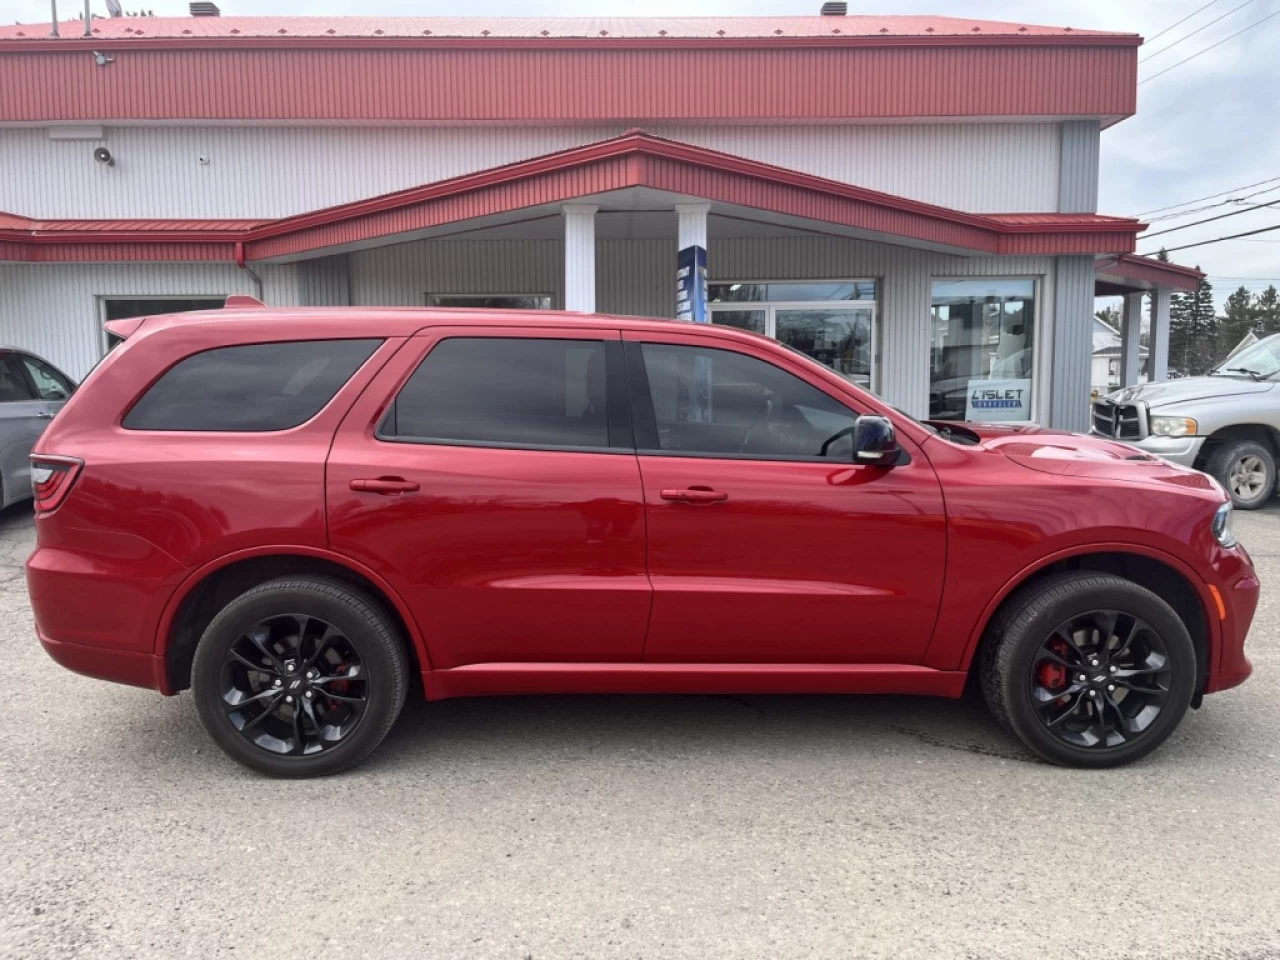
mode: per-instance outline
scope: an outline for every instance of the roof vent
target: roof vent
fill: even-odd
[[[842,0],[828,0],[822,4],[820,11],[822,16],[847,16],[847,3]]]
[[[192,17],[220,17],[220,8],[214,2],[189,2],[189,12]]]

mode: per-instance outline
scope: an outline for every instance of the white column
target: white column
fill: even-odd
[[[1139,381],[1140,365],[1140,342],[1141,318],[1144,294],[1138,293],[1125,295],[1121,328],[1121,355],[1120,386],[1136,385]]]
[[[1168,377],[1169,327],[1170,315],[1170,299],[1171,291],[1167,288],[1157,287],[1153,295],[1152,315],[1148,347],[1150,361],[1151,381],[1165,381]]]
[[[710,203],[690,203],[688,204],[676,204],[674,208],[678,216],[678,249],[684,249],[693,245],[707,249],[707,218],[710,208]]]
[[[596,308],[595,241],[595,215],[598,209],[597,205],[577,204],[566,204],[561,207],[565,222],[564,249],[565,281],[564,290],[564,308],[570,311],[593,313]]]

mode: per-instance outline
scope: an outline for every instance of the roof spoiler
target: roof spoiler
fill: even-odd
[[[123,340],[135,333],[148,318],[144,316],[107,321],[104,325],[104,329],[110,334]],[[266,307],[262,301],[252,296],[246,295],[230,295],[225,299],[224,308],[243,308]]]

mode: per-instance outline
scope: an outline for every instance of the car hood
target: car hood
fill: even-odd
[[[1254,382],[1249,377],[1223,376],[1204,376],[1147,383],[1124,388],[1108,395],[1108,399],[1121,403],[1142,401],[1153,407],[1211,398],[1266,393],[1275,387],[1274,383],[1267,381]]]
[[[1204,474],[1146,454],[1129,445],[1096,437],[1028,426],[967,423],[963,426],[979,436],[979,448],[1005,456],[1018,465],[1042,473],[1113,480],[1159,482],[1192,489],[1213,490],[1216,482]]]

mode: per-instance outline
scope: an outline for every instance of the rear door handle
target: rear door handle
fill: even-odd
[[[49,420],[53,419],[56,415],[56,413],[47,411],[40,411],[35,414],[36,418]]]
[[[708,503],[721,502],[728,499],[728,493],[701,486],[682,489],[662,489],[659,496],[665,500],[692,503]]]
[[[358,479],[352,479],[349,484],[351,490],[359,492],[367,492],[388,495],[394,494],[415,492],[420,489],[419,483],[396,477],[380,477],[382,478]]]

